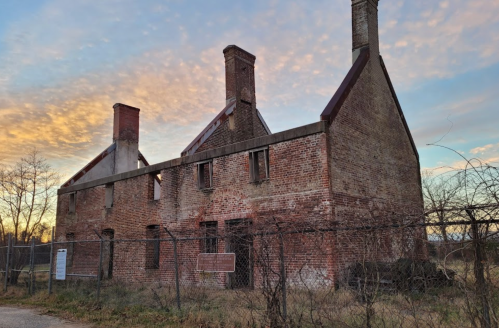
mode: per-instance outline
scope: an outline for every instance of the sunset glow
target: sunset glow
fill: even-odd
[[[40,0],[22,1],[6,0],[0,4],[0,163],[12,163],[34,146],[66,177],[71,176],[112,142],[112,105],[118,102],[140,108],[140,148],[151,164],[178,157],[185,147],[225,105],[224,47],[230,44],[238,45],[256,56],[256,94],[257,106],[272,131],[277,132],[317,121],[321,113],[351,66],[351,2],[347,0],[287,1],[177,1],[133,0],[93,1]],[[419,151],[422,168],[454,165],[462,160],[455,154],[426,144],[437,142],[461,152],[465,157],[479,157],[487,161],[499,161],[499,90],[499,0],[409,1],[383,1],[379,3],[380,49]]]

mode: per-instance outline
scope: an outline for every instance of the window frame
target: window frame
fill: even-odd
[[[213,188],[213,160],[212,159],[208,160],[199,162],[196,163],[197,169],[197,185],[200,190]],[[209,165],[208,173],[209,175],[209,184],[208,188],[205,184],[205,165]]]
[[[68,210],[68,214],[75,214],[76,212],[76,199],[77,201],[76,195],[77,193],[75,192],[73,192],[69,194],[69,201]]]
[[[112,184],[106,184],[105,187],[105,208],[109,209],[113,207],[114,205],[114,183],[110,183]]]
[[[162,189],[161,185],[162,181],[162,176],[161,171],[157,171],[159,172],[153,172],[149,174],[150,182],[149,180],[150,185],[149,186],[148,197],[150,201],[158,201],[161,199]]]
[[[270,175],[269,168],[269,146],[255,149],[249,150],[249,159],[250,181],[253,182],[260,182],[269,179]],[[264,158],[265,178],[260,178],[260,173],[258,159],[258,153],[263,153]]]
[[[233,131],[235,128],[235,121],[234,112],[231,112],[228,116],[228,124],[229,130]]]
[[[202,230],[204,238],[201,241],[201,253],[218,253],[218,221],[204,221],[199,223]]]

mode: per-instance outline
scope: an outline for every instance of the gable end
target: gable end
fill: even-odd
[[[349,94],[370,58],[370,52],[368,47],[362,49],[360,54],[345,77],[340,86],[327,105],[323,111],[320,117],[322,121],[326,121],[331,124],[338,113],[344,102],[347,98]]]
[[[416,146],[409,128],[399,102],[392,83],[382,57],[383,56],[379,56],[382,69],[390,90],[398,111],[408,137],[409,137],[410,142],[415,155],[418,160],[418,164],[419,162],[419,155]]]
[[[102,152],[84,167],[74,175],[60,187],[62,188],[67,187],[73,184],[77,181],[93,168],[99,163],[106,157],[112,153],[116,148],[116,144],[114,143]]]
[[[214,118],[196,138],[181,152],[181,156],[185,156],[194,154],[199,147],[210,137],[213,133],[228,117],[228,115],[232,113],[236,106],[236,101],[234,100],[229,102],[225,108]]]

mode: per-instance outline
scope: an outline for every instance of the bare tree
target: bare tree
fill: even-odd
[[[450,221],[454,215],[452,212],[446,211],[446,209],[456,206],[458,202],[458,194],[462,187],[462,182],[461,175],[454,173],[434,175],[432,171],[427,170],[422,172],[422,189],[425,205],[425,211],[429,217],[430,221],[435,221],[441,224],[440,231],[443,242],[443,249],[446,250],[449,240],[446,227],[443,223]]]
[[[493,236],[497,234],[497,227],[486,222],[497,219],[499,212],[499,204],[497,196],[499,187],[498,181],[499,175],[499,169],[475,159],[467,161],[466,167],[460,173],[463,186],[459,192],[460,205],[455,208],[453,212],[465,219],[470,221],[470,231],[469,236],[472,242],[472,246],[474,253],[474,262],[473,273],[475,282],[473,289],[477,301],[473,303],[473,308],[468,309],[470,314],[474,315],[482,327],[488,327],[497,326],[498,322],[497,318],[491,306],[491,295],[488,287],[492,282],[489,277],[486,277],[486,273],[489,269],[490,264],[487,258],[486,248],[489,241]]]
[[[51,167],[35,148],[28,154],[13,165],[0,167],[0,230],[3,240],[7,240],[7,234],[11,232],[13,245],[27,245],[34,238],[41,238],[49,226],[48,221],[53,218],[55,201],[60,175],[55,171]],[[18,270],[22,268],[26,260],[26,254],[18,251],[13,254],[11,267]],[[19,272],[14,270],[10,278],[11,283],[17,283]]]
[[[491,305],[492,297],[490,290],[492,283],[489,272],[491,263],[487,257],[487,246],[492,238],[496,237],[498,233],[498,226],[494,223],[499,217],[499,168],[475,158],[469,159],[457,152],[446,147],[438,146],[453,151],[464,160],[464,167],[446,174],[440,178],[437,183],[431,184],[424,180],[423,188],[429,202],[430,209],[426,215],[436,215],[441,223],[448,223],[453,220],[468,222],[462,232],[463,237],[460,243],[463,249],[471,249],[473,253],[473,269],[468,271],[467,264],[461,273],[460,286],[465,292],[467,299],[467,312],[471,321],[476,325],[487,327],[497,326],[499,321]],[[447,234],[442,233],[445,239]],[[430,194],[435,201],[433,203]]]

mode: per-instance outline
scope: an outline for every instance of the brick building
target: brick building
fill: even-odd
[[[58,194],[56,237],[58,241],[85,240],[97,239],[95,232],[110,240],[167,238],[164,227],[178,236],[190,235],[214,237],[182,248],[182,252],[193,258],[200,252],[236,252],[236,271],[232,276],[218,275],[218,284],[247,286],[258,280],[249,253],[256,242],[250,238],[217,240],[216,236],[231,233],[235,236],[245,236],[254,227],[268,227],[270,222],[278,222],[284,226],[343,227],[370,224],[403,224],[423,208],[418,154],[383,61],[379,53],[377,19],[378,0],[352,0],[353,30],[353,65],[341,85],[323,111],[318,122],[277,133],[271,133],[256,106],[254,68],[255,56],[233,44],[224,49],[226,73],[226,106],[184,150],[179,158],[150,165],[138,149],[139,131],[139,109],[121,104],[114,105],[113,143],[62,186]],[[171,266],[162,267],[171,257],[171,243],[152,244],[142,243],[132,251],[125,250],[116,243],[105,251],[103,275],[124,278],[171,280]],[[323,246],[328,250],[328,258],[308,264],[311,271],[322,272],[336,280],[340,271],[361,258],[365,248],[363,241],[366,234],[330,231]],[[425,235],[423,230],[415,230],[409,235],[395,235],[388,231],[377,235],[380,247],[375,260],[392,261],[402,257],[425,256],[416,242]],[[98,250],[89,246],[84,250],[71,249],[70,265],[73,272],[81,272],[86,259],[98,257]],[[295,246],[287,248],[291,258],[312,258],[311,236],[294,239]],[[183,279],[195,282],[197,272],[181,272]]]

